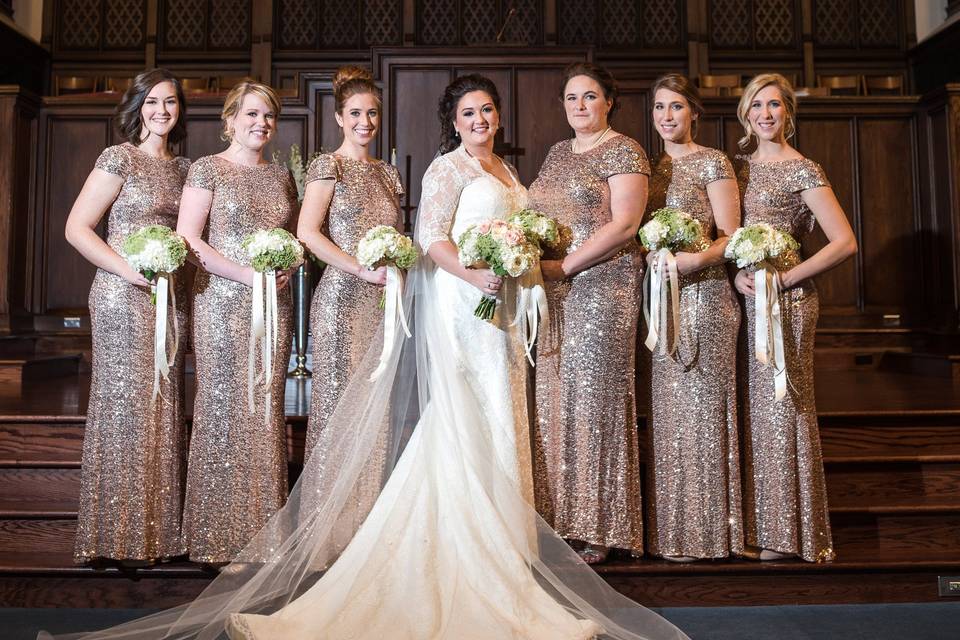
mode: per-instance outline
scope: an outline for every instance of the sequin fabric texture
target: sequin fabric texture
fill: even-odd
[[[379,305],[384,289],[329,265],[325,270],[314,294],[310,314],[312,342],[312,396],[305,451],[308,457],[315,451],[323,457],[327,446],[325,429],[348,382],[371,348],[378,349],[382,346],[382,335],[377,339],[384,312]],[[313,160],[307,170],[306,181],[335,180],[334,193],[324,224],[324,233],[345,253],[355,256],[358,244],[368,230],[380,224],[403,229],[398,200],[403,191],[397,169],[381,161],[367,162],[324,153]],[[365,516],[381,491],[381,478],[374,474],[363,474],[366,481],[357,487],[353,498],[358,504],[357,513]],[[361,523],[357,522],[347,527],[352,533]],[[378,460],[371,463],[383,466],[386,460]],[[378,446],[375,450],[386,452],[386,446]]]
[[[724,267],[719,265],[681,276],[678,343],[674,355],[652,355],[651,410],[648,428],[647,550],[653,555],[717,558],[743,552],[738,426],[736,407],[736,351],[741,312]],[[714,149],[702,149],[675,159],[664,153],[656,163],[651,179],[646,222],[652,212],[664,206],[675,207],[699,221],[707,236],[701,250],[716,238],[716,227],[706,185],[718,180],[736,178],[731,163],[723,153]],[[667,334],[672,339],[672,323]]]
[[[774,371],[757,362],[752,354],[755,320],[752,298],[746,300],[747,346],[751,353],[741,354],[742,388],[741,410],[744,418],[743,448],[744,513],[747,544],[783,553],[797,554],[807,561],[828,561],[834,558],[814,393],[814,339],[819,310],[817,293],[813,281],[807,280],[780,295],[787,368],[789,380],[787,395],[781,402],[774,401]],[[744,225],[765,222],[794,236],[798,241],[814,228],[815,219],[801,199],[801,191],[830,185],[821,167],[809,159],[793,159],[784,161],[743,163],[738,172],[744,212]],[[776,266],[787,269],[801,261],[799,254],[793,251]]]
[[[251,286],[198,270],[194,286],[193,344],[195,348],[197,389],[189,457],[184,523],[184,532],[192,561],[216,563],[230,561],[284,502],[287,494],[287,465],[284,414],[284,386],[291,345],[292,302],[289,286],[279,292],[279,335],[274,356],[271,420],[266,422],[263,388],[256,390],[254,411],[248,410],[248,362],[252,293]],[[249,265],[241,245],[244,238],[255,230],[287,226],[296,209],[296,190],[288,170],[278,164],[240,165],[217,156],[206,156],[193,163],[185,185],[214,192],[206,232],[209,245],[231,261]],[[256,356],[256,371],[262,366],[259,349]]]
[[[642,552],[643,540],[635,386],[635,350],[643,268],[639,245],[633,240],[625,249],[606,261],[585,270],[564,281],[546,283],[551,319],[538,338],[535,374],[536,416],[534,428],[534,460],[537,509],[561,537]],[[616,136],[581,154],[573,154],[570,139],[553,146],[530,190],[530,206],[555,218],[572,229],[571,253],[611,218],[609,177],[619,174],[651,172],[645,153],[637,142],[625,136]]]
[[[186,283],[174,277],[178,320],[182,334],[168,383],[161,381],[161,394],[153,403],[153,341],[155,314],[149,289],[133,286],[117,275],[98,268],[89,295],[92,335],[92,371],[90,397],[84,438],[75,561],[81,562],[98,557],[117,559],[144,560],[184,555],[185,551],[180,528],[185,448],[185,431],[183,417],[183,357],[188,327]],[[190,163],[186,158],[158,159],[127,143],[106,148],[94,166],[124,179],[123,185],[108,214],[108,244],[119,253],[126,237],[147,225],[161,224],[175,229],[182,187]],[[168,314],[168,324],[173,322],[173,310]]]

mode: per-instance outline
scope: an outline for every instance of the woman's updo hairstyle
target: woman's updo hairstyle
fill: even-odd
[[[691,129],[691,137],[696,138],[699,122],[705,111],[698,89],[688,77],[675,73],[668,73],[656,79],[651,87],[650,94],[654,99],[657,91],[661,89],[665,89],[683,96],[691,110],[696,117],[692,122]]]
[[[490,79],[478,74],[468,74],[457,78],[447,86],[439,102],[438,115],[441,126],[441,132],[440,153],[444,154],[454,150],[459,146],[461,139],[454,127],[457,106],[462,97],[469,93],[476,91],[483,91],[489,95],[498,113],[500,112],[500,97],[495,84]]]
[[[141,137],[143,126],[141,111],[147,96],[154,86],[163,82],[171,82],[174,86],[179,108],[177,121],[169,133],[167,139],[169,145],[175,145],[186,138],[186,115],[187,107],[180,81],[169,71],[163,68],[155,68],[138,74],[124,94],[115,114],[115,122],[121,137],[132,144],[139,145],[144,141]]]
[[[750,111],[751,105],[759,92],[768,86],[776,86],[781,94],[786,117],[783,134],[785,139],[789,139],[795,134],[796,128],[797,100],[793,86],[787,78],[777,73],[765,73],[755,76],[745,87],[737,108],[737,116],[744,129],[745,135],[738,142],[738,146],[745,151],[751,146],[755,134],[749,121],[748,115]]]
[[[241,108],[244,97],[251,94],[258,96],[269,106],[278,121],[281,111],[280,99],[276,91],[268,85],[248,79],[244,79],[235,85],[227,94],[221,113],[222,128],[221,139],[226,142],[231,141],[234,133],[230,125],[229,120],[237,115]]]
[[[346,100],[355,95],[368,93],[375,96],[379,105],[380,101],[379,91],[374,81],[372,75],[368,70],[357,66],[345,66],[338,69],[332,81],[336,113],[342,113]]]
[[[564,100],[567,84],[573,78],[581,75],[589,77],[594,80],[600,85],[604,95],[604,99],[610,101],[611,105],[607,115],[608,124],[619,107],[619,88],[616,79],[605,67],[588,62],[576,62],[569,65],[564,69],[560,86],[560,100]]]

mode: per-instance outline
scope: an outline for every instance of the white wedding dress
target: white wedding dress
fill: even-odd
[[[386,415],[410,415],[401,403],[403,383],[415,376],[405,357],[394,356],[391,374],[371,382],[361,375],[350,381],[331,423],[340,423],[341,442],[325,445],[327,460],[313,455],[288,504],[202,596],[191,604],[85,638],[219,638],[225,629],[232,640],[582,640],[598,637],[622,640],[683,640],[687,636],[658,616],[610,589],[537,515],[534,509],[527,409],[527,367],[522,339],[512,322],[518,283],[506,280],[494,320],[485,323],[472,315],[482,293],[464,281],[435,266],[425,252],[434,241],[456,239],[468,225],[490,218],[501,218],[526,205],[526,191],[511,168],[512,184],[506,185],[488,173],[462,148],[435,159],[424,178],[416,238],[424,256],[408,277],[406,297],[412,308],[414,340],[406,342],[406,356],[415,344],[419,410],[415,428],[365,521],[350,500],[351,488],[361,474],[389,472],[369,462],[382,459],[377,443],[398,440],[377,432]],[[338,526],[364,520],[351,540]],[[377,348],[368,356],[366,374],[376,365]]]

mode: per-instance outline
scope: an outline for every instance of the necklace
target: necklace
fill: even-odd
[[[575,153],[581,153],[591,149],[595,147],[606,137],[607,133],[611,132],[612,127],[608,126],[595,140],[584,149],[581,149],[578,144],[579,140],[576,138],[574,138],[572,146],[572,151]]]

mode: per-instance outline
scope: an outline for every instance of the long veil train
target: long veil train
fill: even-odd
[[[510,590],[542,591],[552,608],[585,622],[576,638],[598,637],[619,640],[681,640],[687,637],[657,614],[627,599],[608,585],[535,513],[493,451],[485,411],[456,358],[456,342],[440,319],[445,312],[433,294],[437,267],[426,256],[409,274],[403,302],[415,336],[408,340],[398,331],[389,367],[373,381],[368,380],[378,365],[383,336],[382,326],[355,376],[349,381],[341,400],[286,504],[194,602],[102,631],[58,637],[109,640],[155,638],[211,640],[222,636],[233,613],[270,615],[288,606],[295,610],[298,598],[316,584],[324,570],[338,571],[334,593],[318,603],[332,617],[365,598],[372,616],[360,637],[429,640],[565,638],[551,633],[552,619],[523,605],[529,600]],[[403,544],[389,554],[347,568],[334,563],[352,539],[379,535],[375,527],[394,526]],[[405,477],[416,471],[429,479],[431,489],[470,487],[471,504],[455,505],[455,514],[422,503],[434,499],[423,492],[406,491]],[[393,505],[385,517],[357,529],[371,505],[355,496],[357,481],[368,474],[380,474],[394,495],[381,495]],[[410,593],[382,592],[378,577],[384,556],[410,573]],[[485,557],[469,556],[470,550],[493,547],[494,553]],[[490,606],[513,601],[517,610],[502,612]],[[343,640],[318,628],[316,637]],[[415,523],[404,515],[420,513]],[[504,613],[510,621],[492,620]],[[405,450],[399,443],[410,436]]]

